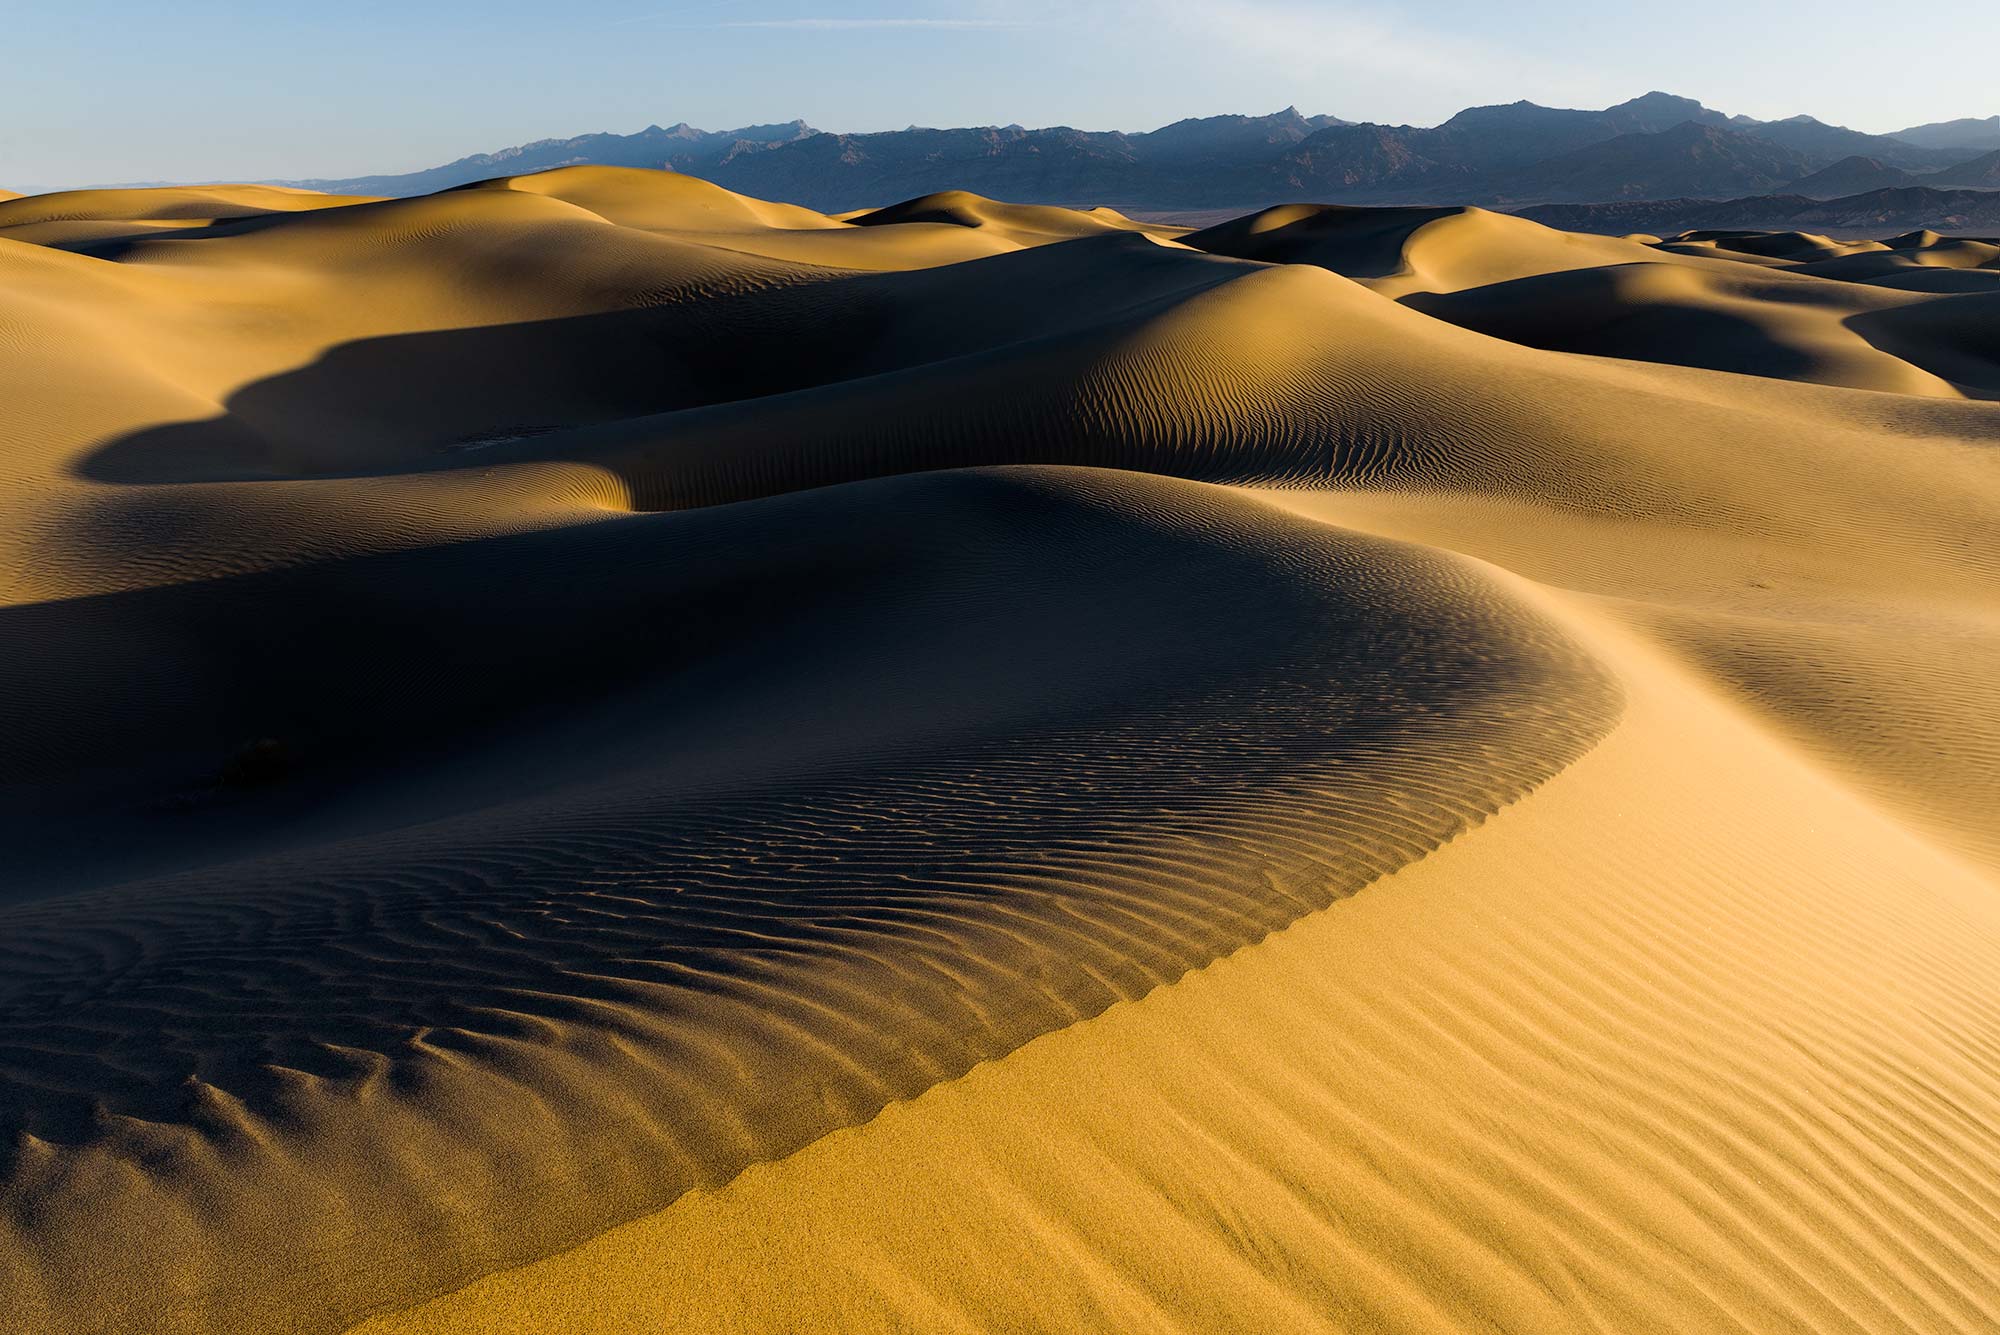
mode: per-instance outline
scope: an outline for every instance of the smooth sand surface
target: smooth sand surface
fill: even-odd
[[[2000,249],[1933,236],[1580,238],[1480,210],[1282,208],[1196,232],[952,192],[836,219],[661,173],[581,167],[386,202],[259,188],[84,192],[0,201],[0,625],[0,831],[14,868],[0,886],[0,1281],[15,1328],[39,1332],[1210,1331],[1990,1331],[2000,1324],[2000,296]]]

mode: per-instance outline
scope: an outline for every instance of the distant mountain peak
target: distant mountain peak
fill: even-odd
[[[1640,112],[1673,115],[1677,114],[1687,118],[1714,116],[1721,120],[1720,113],[1714,113],[1698,100],[1657,90],[1653,90],[1639,96],[1606,108],[1604,114],[1615,114],[1621,112]]]
[[[1829,199],[1849,196],[1874,190],[1917,184],[1917,178],[1872,156],[1850,155],[1827,167],[1794,181],[1786,188],[1792,193],[1815,199]]]
[[[1961,149],[1976,152],[2000,149],[2000,114],[1983,118],[1965,118],[1912,126],[1895,132],[1893,137],[1923,147],[1939,149]]]
[[[1932,185],[1981,189],[2000,189],[2000,148],[1957,164],[1931,176],[1920,178],[1920,183]]]
[[[1329,115],[1305,116],[1295,104],[1267,114],[1229,113],[1185,118],[1144,133],[1010,125],[825,134],[799,120],[713,132],[682,122],[637,132],[540,140],[405,175],[287,183],[354,194],[416,195],[488,178],[585,163],[687,172],[747,194],[838,212],[958,188],[1010,200],[1147,208],[1218,208],[1303,198],[1362,203],[1463,203],[1723,197],[1763,192],[1787,183],[1900,186],[1918,172],[1938,173],[1937,183],[1994,189],[1993,164],[1969,161],[2000,148],[2000,117],[1916,127],[1939,145],[1861,133],[1802,114],[1767,123],[1710,109],[1695,99],[1656,89],[1600,110],[1551,107],[1526,99],[1466,108],[1435,127],[1354,124]]]

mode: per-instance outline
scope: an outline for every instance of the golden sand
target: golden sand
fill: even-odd
[[[14,1328],[38,1332],[1209,1331],[1990,1332],[2000,1315],[2000,246],[1941,237],[1581,238],[1482,210],[1281,208],[1199,232],[950,192],[836,219],[661,173],[582,167],[390,202],[246,186],[0,198],[0,622],[0,836],[15,853],[0,941],[0,1283]]]

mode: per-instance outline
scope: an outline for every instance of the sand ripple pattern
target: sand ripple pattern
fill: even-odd
[[[1039,719],[983,726],[977,699],[959,736],[890,738],[847,758],[714,780],[670,753],[606,781],[371,838],[16,907],[1,949],[0,1062],[10,1154],[4,1267],[44,1329],[212,1330],[220,1319],[326,1329],[542,1254],[812,1140],[1251,943],[1432,850],[1567,765],[1612,726],[1622,697],[1592,660],[1462,562],[1293,520],[1200,484],[1083,473],[1003,471],[886,480],[818,497],[810,512],[877,526],[882,513],[848,498],[886,496],[975,548],[1034,556],[1034,570],[964,561],[930,601],[899,607],[910,640],[946,605],[974,624],[1003,581],[1040,580],[1025,602],[1061,619],[1063,581],[1104,604],[1097,638],[1066,639],[1086,677],[1141,652],[1114,691],[1057,689]],[[726,511],[737,538],[714,559],[740,559],[762,514],[779,531],[805,510],[794,498]],[[459,663],[406,663],[399,688],[442,697]],[[524,578],[514,623],[559,633],[561,618]],[[1033,652],[1028,626],[999,620],[980,653]],[[663,514],[598,528],[671,532],[703,517]],[[1134,604],[1156,628],[1155,643],[1126,630]]]
[[[957,1328],[1974,1332],[1994,1325],[1996,1054],[1995,787],[2000,406],[1992,245],[1935,237],[1590,239],[1475,210],[1282,208],[1194,235],[1119,218],[940,195],[847,222],[662,173],[576,168],[413,200],[359,202],[263,189],[110,192],[0,204],[0,1323],[34,1332],[328,1331],[462,1287],[516,1294],[423,1333],[750,1326]]]

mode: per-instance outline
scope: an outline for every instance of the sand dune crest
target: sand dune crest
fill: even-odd
[[[31,1332],[804,1330],[1987,1331],[2000,1316],[2000,1012],[2000,557],[2000,248],[1963,237],[1712,233],[1608,240],[1475,209],[1278,208],[1196,232],[952,191],[835,218],[663,173],[588,166],[384,201],[235,186],[0,199],[0,628],[0,830],[12,871],[0,891],[0,1289]]]

